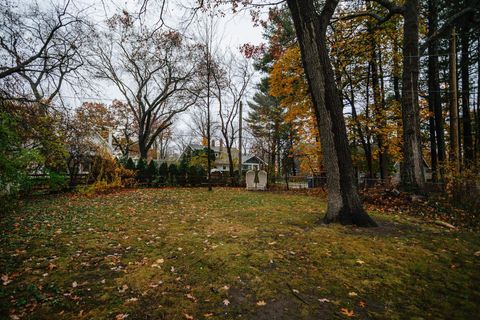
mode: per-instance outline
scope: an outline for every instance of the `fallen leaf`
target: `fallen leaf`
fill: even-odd
[[[191,294],[189,293],[185,295],[187,296],[186,297],[191,300],[195,302],[198,300]]]
[[[258,307],[259,306],[265,306],[266,304],[267,303],[263,300],[261,300],[256,303]]]
[[[230,302],[228,299],[224,299],[226,300],[223,300],[223,304],[226,306],[227,306],[231,303]]]
[[[117,290],[121,293],[122,293],[126,292],[128,289],[129,288],[128,285],[125,284],[120,288]]]
[[[348,317],[352,317],[354,316],[354,312],[353,310],[349,310],[346,308],[341,308],[341,310],[340,310],[342,314]]]
[[[75,280],[72,284],[72,287],[75,288],[79,285],[78,284]]]
[[[358,294],[355,292],[350,292],[349,291],[348,296],[353,297],[357,296]]]
[[[2,275],[1,279],[3,283],[3,285],[8,285],[11,281],[10,279],[9,281],[9,276],[5,274],[6,275]]]
[[[362,260],[358,259],[357,261],[356,259],[356,264],[361,265],[363,265],[365,262]]]
[[[128,316],[128,314],[117,314],[115,318],[115,320],[122,320],[127,318]]]
[[[194,317],[188,314],[184,314],[184,315],[187,320],[193,320],[194,318]]]
[[[480,257],[480,251],[478,251],[474,253],[475,256]]]
[[[214,316],[213,315],[213,313],[205,313],[203,316],[207,318]]]
[[[366,303],[363,301],[359,301],[358,305],[360,306],[358,307],[365,308],[366,307]]]
[[[317,300],[320,302],[325,303],[331,302],[330,301],[330,300],[326,298],[321,298]]]

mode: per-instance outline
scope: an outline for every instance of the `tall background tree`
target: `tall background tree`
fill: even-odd
[[[145,159],[160,132],[171,126],[175,117],[196,103],[198,97],[194,77],[197,67],[196,61],[198,51],[195,46],[188,44],[181,34],[175,31],[146,26],[138,19],[127,12],[115,15],[108,20],[109,30],[103,37],[107,46],[97,48],[92,64],[96,70],[95,74],[97,78],[106,80],[115,85],[123,96],[133,115],[138,128],[137,139],[140,157]]]

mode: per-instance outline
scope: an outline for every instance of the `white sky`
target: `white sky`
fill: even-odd
[[[248,12],[244,11],[234,14],[227,8],[224,17],[218,17],[219,46],[223,49],[230,49],[231,51],[238,52],[238,48],[245,43],[258,44],[262,42],[262,33],[263,29],[260,27],[254,27]],[[89,19],[98,23],[101,29],[106,18],[125,9],[130,12],[137,12],[139,7],[138,4],[139,0],[72,0],[73,4],[80,9],[85,9],[88,14]],[[116,99],[123,100],[121,95],[116,88],[109,84],[96,82],[95,87],[98,83],[98,93],[85,91],[75,93],[69,88],[65,88],[62,93],[64,100],[69,107],[73,108],[85,101],[93,101],[102,102],[108,104],[111,100]],[[170,3],[167,8],[166,21],[169,25],[175,26],[181,18],[185,11],[184,9],[179,7],[176,0],[166,0]],[[158,0],[150,0],[150,4],[148,8],[148,19],[154,22],[158,19],[158,10],[159,12]],[[194,33],[195,24],[193,22],[189,27],[188,33]],[[42,3],[51,0],[38,0]],[[183,4],[190,1],[182,1]]]

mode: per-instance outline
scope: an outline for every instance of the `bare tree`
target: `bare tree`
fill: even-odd
[[[149,151],[158,135],[172,124],[176,116],[195,104],[198,98],[198,86],[193,79],[197,66],[194,62],[198,51],[196,46],[189,45],[178,32],[170,30],[165,31],[160,28],[151,28],[142,24],[127,12],[115,15],[108,21],[109,31],[103,35],[105,45],[97,48],[95,53],[98,57],[91,62],[96,70],[97,78],[106,80],[114,84],[122,94],[138,126],[137,138],[141,158],[146,158]]]
[[[200,137],[206,141],[207,137],[208,111],[206,107],[206,103],[203,98],[199,99],[199,104],[195,107],[191,109],[189,122],[187,124],[190,129],[195,136]],[[210,120],[211,134],[216,139],[216,134],[219,130],[219,125],[218,120],[211,116]]]
[[[240,106],[247,90],[253,74],[248,61],[244,58],[240,58],[230,53],[228,60],[224,61],[216,68],[211,68],[215,86],[214,95],[218,103],[220,124],[220,131],[225,143],[229,164],[229,173],[232,178],[234,175],[234,167],[232,149],[238,134],[239,128],[237,118],[239,115]]]
[[[40,7],[37,2],[29,5],[22,4],[15,6],[11,5],[8,0],[3,0],[2,9],[0,13],[0,94],[5,99],[16,99],[39,102],[46,105],[50,103],[59,93],[62,86],[66,83],[74,84],[82,77],[80,70],[84,65],[84,53],[91,36],[91,26],[82,15],[83,11],[79,10],[74,14],[69,12],[70,1],[66,1],[63,5],[50,6],[46,9]]]

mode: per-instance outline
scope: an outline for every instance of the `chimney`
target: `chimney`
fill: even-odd
[[[223,139],[220,139],[219,142],[219,151],[222,152],[223,150]]]
[[[211,141],[211,146],[212,148],[215,147],[215,141],[213,138]]]
[[[112,128],[109,128],[108,133],[108,143],[109,147],[113,150],[113,135]]]

